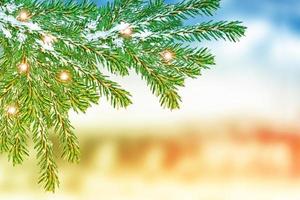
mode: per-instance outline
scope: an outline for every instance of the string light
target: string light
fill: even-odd
[[[7,107],[6,111],[9,116],[14,116],[18,113],[18,109],[17,106],[13,105],[11,105]]]
[[[169,62],[173,60],[174,58],[174,53],[168,50],[166,50],[162,52],[161,55],[164,61]]]
[[[28,10],[22,9],[19,13],[17,17],[17,21],[18,20],[22,22],[25,22],[29,20],[31,18],[31,14],[27,11]]]
[[[65,71],[61,71],[58,75],[58,78],[61,82],[66,83],[70,81],[71,81],[72,78],[70,72],[66,70],[63,70]]]
[[[54,36],[50,35],[44,35],[42,38],[43,42],[48,45],[50,45],[57,40],[56,39]]]
[[[129,25],[127,26],[121,30],[120,31],[121,35],[123,35],[125,37],[129,37],[133,34],[133,30],[131,26]]]
[[[28,73],[29,71],[30,66],[29,65],[26,61],[23,61],[22,63],[18,65],[18,69],[19,73],[23,73],[21,74],[25,73]]]

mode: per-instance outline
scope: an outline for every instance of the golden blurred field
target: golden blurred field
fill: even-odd
[[[300,199],[299,187],[300,183],[300,130],[295,126],[269,123],[265,121],[254,121],[230,120],[207,122],[198,120],[184,123],[150,126],[144,125],[136,128],[122,127],[80,130],[79,135],[82,153],[82,158],[80,164],[70,164],[59,159],[59,151],[57,147],[57,154],[60,170],[61,186],[55,194],[45,193],[41,187],[36,184],[38,171],[35,160],[33,156],[21,166],[13,167],[8,163],[5,155],[1,155],[0,178],[0,199],[11,200],[43,199],[68,200],[154,200],[200,200],[267,200]],[[56,140],[54,136],[53,140],[56,145]]]

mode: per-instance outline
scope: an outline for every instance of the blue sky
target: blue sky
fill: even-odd
[[[281,26],[285,26],[296,31],[300,31],[300,14],[299,10],[300,6],[300,1],[296,0],[242,0],[244,1],[236,0],[229,0],[227,4],[223,8],[224,12],[230,15],[229,13],[235,13],[243,17],[251,18],[256,19],[263,18],[271,21]]]

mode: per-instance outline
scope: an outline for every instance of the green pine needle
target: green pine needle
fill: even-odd
[[[38,182],[42,184],[47,191],[54,191],[59,185],[57,165],[54,158],[53,147],[49,134],[50,130],[54,130],[59,139],[62,152],[62,158],[70,162],[78,162],[80,158],[79,143],[69,119],[68,111],[84,112],[93,104],[98,104],[100,98],[104,97],[116,108],[123,108],[128,106],[132,103],[130,93],[125,90],[117,83],[110,80],[109,76],[104,74],[104,70],[114,75],[127,76],[131,71],[135,71],[147,84],[153,94],[157,96],[162,107],[173,109],[179,109],[181,100],[177,90],[184,85],[186,78],[196,78],[200,75],[202,70],[214,65],[214,57],[207,48],[191,48],[187,42],[198,42],[221,39],[236,42],[245,34],[246,27],[237,21],[230,22],[224,21],[217,22],[211,21],[189,26],[183,26],[184,20],[198,16],[212,16],[220,6],[220,0],[185,0],[174,5],[166,4],[161,0],[153,0],[146,2],[139,0],[117,0],[100,7],[87,0],[81,1],[70,0],[66,2],[62,0],[41,1],[35,0],[1,0],[0,5],[0,40],[1,48],[0,65],[0,102],[1,126],[0,137],[0,152],[8,154],[9,159],[14,165],[22,163],[28,155],[28,142],[32,138],[37,155],[38,163],[40,169],[40,177]]]

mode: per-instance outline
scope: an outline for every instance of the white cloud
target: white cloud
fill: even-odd
[[[300,71],[300,39],[299,35],[287,32],[288,33],[282,33],[280,37],[277,37],[273,39],[273,47],[270,52],[270,59],[271,57],[276,65],[277,66],[283,68],[288,68],[292,67],[293,68],[298,68]]]

